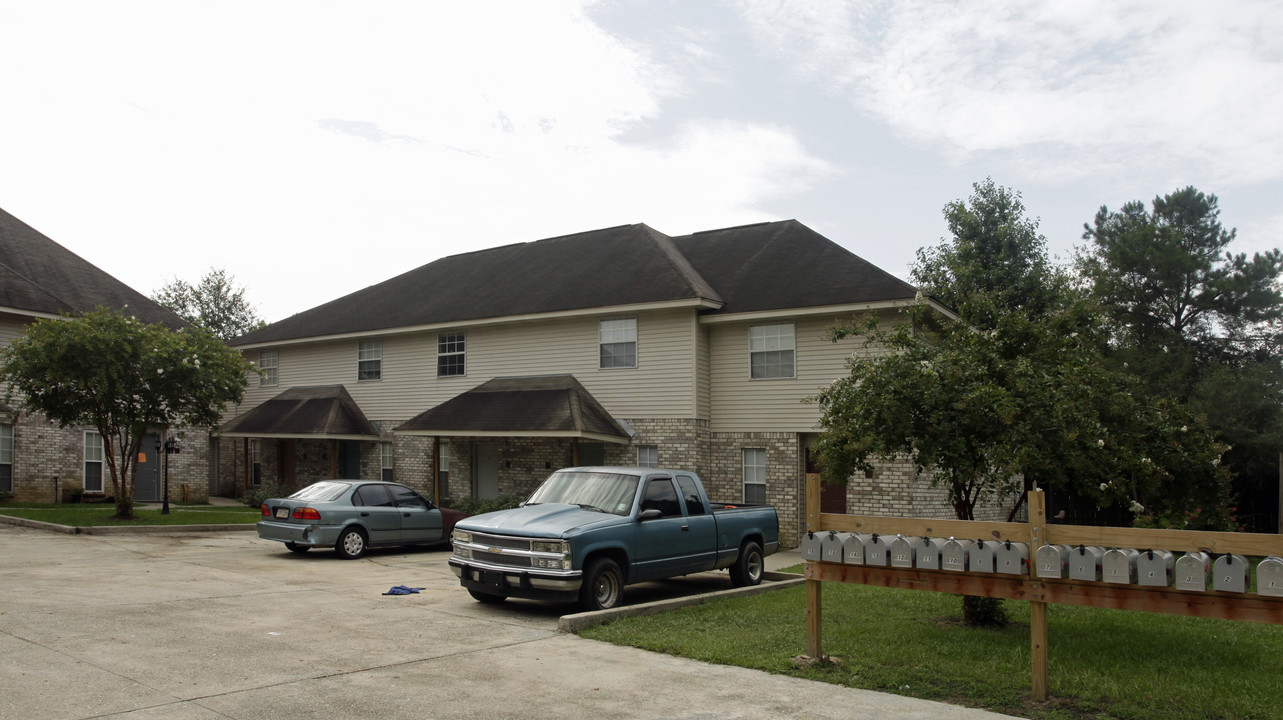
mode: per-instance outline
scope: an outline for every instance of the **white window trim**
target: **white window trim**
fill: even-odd
[[[383,356],[381,339],[358,341],[358,367],[357,378],[358,382],[377,382],[382,380],[382,364]],[[363,362],[377,363],[378,372],[377,377],[362,377],[362,366]]]
[[[464,331],[455,331],[453,332],[443,332],[437,334],[437,366],[436,371],[437,377],[442,377],[446,378],[455,377],[466,377],[467,373],[467,333]],[[441,373],[441,357],[461,356],[463,360],[463,373],[445,375]],[[442,352],[441,346],[443,337],[449,336],[458,336],[462,338],[463,349],[458,351]]]
[[[258,367],[260,371],[259,382],[259,387],[274,387],[278,385],[279,381],[279,352],[276,350],[259,350],[259,358]],[[267,361],[270,357],[270,363]]]
[[[766,495],[767,453],[765,448],[741,448],[741,482],[742,500],[746,503],[751,502],[747,497],[746,489],[750,485],[761,486],[763,497]],[[749,452],[761,454],[762,465],[749,464]],[[755,472],[759,467],[761,471],[761,481],[755,480],[750,481],[748,475],[751,467]]]
[[[794,322],[775,323],[750,325],[748,335],[749,357],[749,365],[748,369],[749,379],[753,381],[789,380],[797,379],[797,359],[796,326]],[[769,377],[753,377],[753,355],[760,352],[782,352],[787,351],[792,351],[792,374]],[[788,327],[791,331],[788,340],[788,347],[784,347],[782,342],[778,347],[770,347],[772,340],[782,340],[782,336],[762,337],[765,347],[755,347],[754,330],[760,328],[779,328]]]
[[[637,463],[639,467],[646,467],[659,468],[659,462],[658,445],[640,445],[637,449]],[[647,462],[642,456],[643,451],[653,451],[654,456],[653,461]]]
[[[636,317],[623,317],[617,318],[599,319],[598,324],[598,370],[615,370],[634,369],[638,367],[639,359],[638,321]],[[601,351],[604,345],[620,345],[629,343],[633,344],[633,363],[629,365],[622,365],[602,366]],[[608,328],[607,325],[616,323],[631,323],[631,327],[625,326],[621,329],[612,326]],[[607,333],[611,333],[609,338],[604,337]]]
[[[104,440],[97,430],[85,430],[84,435],[84,442],[82,454],[82,487],[85,493],[105,493],[106,473],[105,455],[106,449]],[[95,490],[89,487],[88,474],[88,465],[91,461],[97,463],[99,467],[98,478],[98,486]],[[91,442],[90,438],[97,438],[96,446],[98,457],[90,459]]]

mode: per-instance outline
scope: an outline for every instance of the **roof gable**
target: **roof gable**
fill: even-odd
[[[157,323],[176,328],[186,324],[176,315],[60,245],[4,210],[0,208],[0,306],[37,315],[56,315],[81,313],[104,307],[128,312],[146,323]]]
[[[725,306],[710,313],[744,313],[863,303],[915,298],[915,287],[868,262],[794,219],[710,231],[674,238],[674,244],[725,301]]]

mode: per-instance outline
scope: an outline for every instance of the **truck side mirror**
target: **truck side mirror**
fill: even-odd
[[[650,508],[640,512],[638,516],[638,521],[646,521],[660,518],[664,515],[661,510],[654,508]]]

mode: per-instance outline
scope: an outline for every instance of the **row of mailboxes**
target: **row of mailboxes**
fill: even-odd
[[[982,572],[1022,575],[1028,573],[1029,549],[1027,543],[983,541],[950,538],[912,537],[830,531],[826,534],[807,533],[801,540],[802,560],[809,561],[878,566],[883,567]]]
[[[1110,549],[1088,546],[1045,545],[1037,549],[1034,559],[1036,576],[1042,578],[1067,579],[1204,591],[1208,588],[1209,572],[1213,590],[1243,593],[1247,591],[1250,571],[1248,561],[1241,555],[1227,554],[1214,559],[1205,552],[1189,552],[1178,558],[1170,551],[1160,550]],[[923,537],[912,537],[830,531],[826,534],[809,532],[802,538],[801,551],[805,561],[901,568],[997,573],[1023,575],[1028,573],[1029,549],[1026,543]],[[1283,558],[1267,557],[1257,567],[1257,594],[1283,597]]]

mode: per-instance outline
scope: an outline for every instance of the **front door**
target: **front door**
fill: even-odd
[[[847,514],[847,485],[841,484],[821,483],[821,513]],[[807,446],[805,459],[807,475],[821,473],[819,465],[814,456],[813,448]]]
[[[493,499],[498,497],[499,449],[498,443],[486,442],[479,442],[474,445],[475,458],[474,467],[474,499]]]
[[[158,452],[157,447],[160,438],[155,434],[149,434],[144,437],[138,452],[137,472],[135,476],[133,497],[136,502],[158,502],[162,500],[161,494],[161,473],[164,460],[164,453],[163,448]]]
[[[346,479],[361,479],[361,442],[352,440],[339,440],[338,468],[339,478]]]

